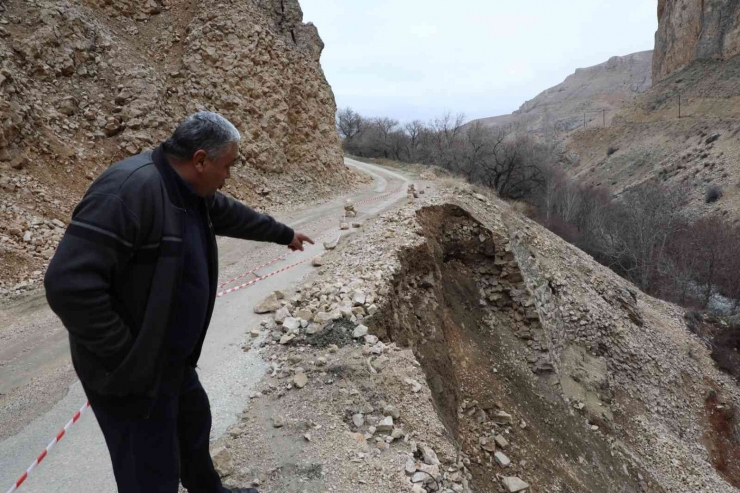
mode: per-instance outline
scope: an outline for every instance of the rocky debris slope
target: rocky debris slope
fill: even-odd
[[[582,126],[585,112],[588,126],[603,125],[604,115],[608,124],[616,111],[638,94],[648,89],[652,84],[651,74],[652,52],[646,51],[623,56],[616,56],[601,64],[591,67],[577,69],[560,84],[548,89],[521,105],[519,109],[511,114],[476,120],[486,126],[499,127],[540,134],[544,137],[552,138],[561,137],[567,133]]]
[[[712,0],[699,2],[692,0],[658,0],[658,16],[659,26],[656,34],[655,53],[653,65],[653,77],[657,81],[684,67],[693,61],[702,59],[723,60],[731,58],[740,53],[740,12],[738,3],[733,0]]]
[[[22,284],[33,283],[52,253],[59,235],[51,221],[68,221],[72,208],[92,180],[110,164],[159,144],[187,114],[200,110],[216,110],[230,119],[242,132],[241,161],[225,190],[236,198],[272,210],[310,201],[351,185],[358,178],[345,167],[334,125],[335,101],[318,60],[324,46],[313,24],[304,24],[297,0],[254,0],[216,3],[179,0],[151,0],[144,2],[87,0],[75,3],[62,0],[11,1],[0,3],[0,244],[0,292],[17,291]]]
[[[322,259],[316,273],[295,291],[275,294],[258,308],[273,313],[251,335],[255,338],[244,350],[260,350],[272,367],[238,423],[221,443],[225,474],[235,483],[253,482],[273,491],[439,491],[444,492],[477,491],[732,492],[740,479],[733,464],[740,450],[734,410],[740,398],[736,382],[716,369],[705,346],[686,328],[680,308],[644,296],[631,285],[493,197],[479,194],[465,186],[430,194],[422,182],[423,195],[355,231]]]

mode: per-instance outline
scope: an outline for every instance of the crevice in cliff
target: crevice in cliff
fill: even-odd
[[[568,409],[553,386],[553,367],[548,364],[547,343],[517,263],[505,240],[499,239],[466,211],[453,205],[422,208],[417,214],[426,242],[400,253],[401,267],[394,280],[388,303],[375,327],[378,335],[413,350],[425,373],[438,415],[465,458],[472,477],[472,489],[481,492],[500,492],[496,473],[520,477],[538,490],[546,486],[569,492],[620,492],[663,491],[652,480],[638,481],[638,477],[649,478],[648,474],[611,450],[606,440],[587,430],[583,418]],[[494,452],[501,452],[511,460],[511,465],[503,469],[497,462]]]

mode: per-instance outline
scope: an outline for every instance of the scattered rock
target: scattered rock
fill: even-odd
[[[376,427],[377,431],[380,432],[391,432],[393,429],[394,424],[393,419],[391,416],[386,416]]]
[[[434,466],[439,466],[441,463],[437,456],[436,452],[432,448],[428,446],[422,446],[421,449],[424,462],[426,464]]]
[[[294,340],[297,336],[292,333],[291,333],[283,335],[280,339],[279,342],[281,345],[285,345],[289,343]]]
[[[231,454],[225,447],[221,446],[211,452],[211,454],[214,466],[219,475],[223,477],[230,475],[233,471],[233,464]]]
[[[283,324],[284,320],[289,317],[291,316],[290,310],[285,306],[283,306],[277,310],[274,318],[275,322],[279,324]]]
[[[493,413],[492,419],[494,423],[501,424],[512,424],[512,416],[504,411],[499,410]]]
[[[509,443],[506,439],[506,438],[500,434],[495,437],[495,442],[500,448],[504,449],[508,447]]]
[[[282,326],[284,330],[288,332],[288,333],[297,331],[301,328],[301,323],[300,319],[292,317],[287,317],[283,322]]]
[[[501,452],[495,452],[494,456],[496,461],[500,466],[505,468],[509,466],[511,463],[510,459],[504,454]]]
[[[354,339],[358,339],[363,337],[368,333],[368,329],[366,326],[362,325],[358,325],[354,330],[352,335]]]
[[[284,418],[280,415],[274,415],[272,421],[273,419],[273,427],[276,428],[281,428],[284,426],[285,422]]]
[[[328,241],[323,243],[324,248],[327,250],[333,250],[338,246],[340,239],[339,235],[336,239]]]
[[[295,387],[301,389],[305,387],[308,381],[307,375],[304,373],[299,373],[297,374],[296,374],[293,380]]]
[[[506,477],[501,481],[509,493],[516,493],[527,490],[530,486],[528,484],[517,477]]]
[[[254,312],[258,314],[263,314],[278,311],[281,307],[280,301],[274,293],[264,299],[255,306]]]

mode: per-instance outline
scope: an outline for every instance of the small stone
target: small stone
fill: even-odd
[[[312,438],[310,433],[307,433],[303,435],[303,436],[306,441],[311,442]]]
[[[274,319],[276,323],[281,324],[283,323],[285,319],[291,316],[291,314],[289,310],[286,306],[282,306],[284,307],[279,308],[275,314],[275,315]]]
[[[378,424],[376,428],[378,432],[391,432],[393,429],[393,419],[391,416],[387,416],[379,423]]]
[[[260,336],[261,334],[261,332],[260,331],[255,329],[255,330],[250,331],[251,337],[255,338]]]
[[[285,422],[283,417],[279,415],[274,415],[273,418],[273,427],[276,428],[280,428],[284,426]]]
[[[305,373],[299,373],[297,374],[296,374],[293,380],[295,386],[300,389],[305,387],[308,381],[308,379]]]
[[[499,410],[493,414],[492,419],[495,423],[500,424],[511,424],[512,420],[512,416],[508,413]]]
[[[430,475],[425,472],[420,471],[415,473],[414,473],[411,479],[413,483],[422,483],[426,481],[430,480]]]
[[[292,334],[286,334],[281,337],[279,342],[282,346],[283,345],[287,344],[296,338],[296,334],[290,333]]]
[[[347,230],[351,228],[347,222],[343,222],[341,223],[340,224],[340,229],[343,230]]]
[[[382,372],[388,365],[390,362],[390,358],[384,355],[382,355],[375,359],[372,363],[373,368],[375,368],[378,372]]]
[[[282,326],[285,331],[290,333],[299,330],[301,326],[301,320],[297,318],[287,317],[283,322]]]
[[[378,341],[378,337],[374,335],[368,334],[367,333],[364,337],[365,342],[368,344],[373,345],[377,344]]]
[[[222,446],[212,451],[211,456],[212,456],[213,464],[216,470],[222,477],[230,475],[233,471],[233,464],[230,452],[224,447]]]
[[[384,416],[390,416],[394,418],[395,419],[399,419],[400,417],[400,413],[398,409],[394,406],[392,405],[387,405],[383,408],[383,412]]]
[[[501,452],[496,452],[494,455],[496,462],[502,467],[508,467],[511,463],[510,459],[504,454]]]
[[[356,306],[364,305],[366,300],[366,295],[363,291],[355,290],[353,294],[353,304]]]
[[[311,262],[312,266],[317,267],[323,266],[324,264],[323,257],[321,256],[316,256],[314,257],[313,257]]]
[[[363,426],[365,422],[364,415],[359,413],[354,415],[353,414],[352,418],[354,425],[358,428]]]
[[[337,237],[337,239],[328,241],[323,243],[323,245],[326,250],[334,250],[337,246],[341,238]]]
[[[313,317],[313,313],[308,309],[300,309],[302,310],[298,310],[294,313],[294,317],[303,320],[310,321]]]
[[[378,312],[378,307],[374,304],[373,304],[367,308],[367,314],[371,316]]]
[[[427,446],[423,446],[421,447],[424,463],[430,465],[440,465],[441,463],[438,458],[436,452],[431,448]]]
[[[320,367],[326,366],[327,362],[327,358],[325,357],[318,357],[317,360],[316,365]]]
[[[353,338],[357,339],[360,338],[364,337],[368,332],[368,328],[363,325],[359,325],[354,329],[353,334]]]
[[[281,305],[278,299],[274,293],[263,300],[255,306],[254,311],[255,313],[260,314],[274,312],[280,309]]]
[[[358,222],[353,222],[352,225],[353,228],[361,228],[362,224]]]
[[[504,486],[509,493],[517,493],[525,490],[529,488],[528,484],[517,477],[505,477],[502,481]]]
[[[406,381],[404,382],[412,386],[411,390],[413,393],[417,393],[421,391],[422,387],[420,383],[415,380],[408,378],[404,380]]]
[[[417,470],[416,462],[412,457],[408,457],[405,467],[405,470],[407,474],[414,474]]]
[[[506,438],[500,434],[495,437],[495,441],[496,443],[499,447],[504,449],[508,447],[509,443],[506,439]]]

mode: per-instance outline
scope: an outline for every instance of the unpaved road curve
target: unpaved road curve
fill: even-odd
[[[0,313],[0,469],[0,492],[6,491],[87,399],[71,368],[65,331],[46,304],[42,295],[38,295],[13,308]],[[252,313],[254,304],[272,291],[296,285],[312,268],[309,261],[280,274],[218,299],[199,365],[201,380],[210,397],[214,422],[212,438],[218,438],[236,419],[237,415],[246,407],[250,393],[263,374],[266,366],[255,350],[245,353],[242,348],[249,337],[249,330],[257,328],[263,317]],[[92,412],[88,411],[20,488],[20,493],[115,492],[115,485],[105,444]],[[221,238],[219,242],[220,281],[224,282],[285,253],[285,247]],[[364,192],[351,197],[356,201],[374,198],[401,187],[400,192],[358,206],[359,221],[379,213],[405,197],[405,185],[409,180],[403,175],[368,164],[346,159],[346,164],[370,174],[375,181]],[[277,216],[282,221],[317,238],[338,228],[339,219],[320,220],[341,215],[345,196],[312,208]],[[322,253],[321,241],[316,245],[261,270],[256,274],[263,275]],[[254,279],[253,274],[227,287]],[[24,413],[13,412],[17,408],[24,408]]]

